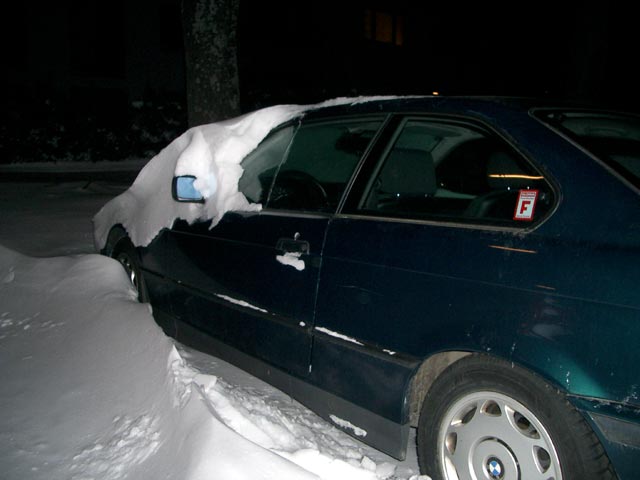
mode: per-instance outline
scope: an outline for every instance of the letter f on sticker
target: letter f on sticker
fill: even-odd
[[[531,200],[524,200],[521,202],[520,211],[520,215],[524,215],[530,208],[530,206],[532,202]]]

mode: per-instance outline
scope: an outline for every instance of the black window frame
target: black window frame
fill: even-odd
[[[535,230],[552,216],[557,209],[560,198],[559,189],[556,182],[549,172],[515,146],[514,141],[502,134],[493,127],[475,118],[469,118],[462,115],[434,114],[425,114],[420,112],[392,113],[370,154],[366,159],[367,161],[362,167],[340,212],[341,216],[387,221],[434,224],[457,227],[524,232]],[[511,153],[530,167],[535,172],[543,177],[542,181],[546,184],[550,196],[548,209],[543,215],[530,222],[519,222],[511,220],[499,221],[493,219],[456,216],[449,217],[435,216],[429,218],[389,214],[367,211],[361,209],[377,176],[384,166],[387,157],[393,148],[396,140],[402,132],[403,126],[410,120],[456,125],[477,131],[483,135],[499,142]]]
[[[310,119],[306,119],[302,117],[297,120],[294,133],[290,143],[282,160],[279,164],[271,183],[267,196],[267,200],[263,206],[263,211],[271,213],[284,214],[292,214],[326,216],[332,216],[340,212],[343,207],[345,201],[348,197],[353,184],[358,175],[361,168],[370,154],[373,146],[377,144],[381,133],[385,128],[389,118],[389,114],[383,114],[377,112],[369,114],[336,115],[317,117]],[[286,165],[290,150],[295,141],[297,135],[302,128],[316,125],[336,123],[346,123],[355,121],[365,123],[379,121],[378,128],[360,157],[357,161],[353,170],[346,182],[335,209],[331,211],[297,209],[293,208],[275,208],[270,206],[271,195],[282,167]],[[269,135],[287,126],[291,126],[292,122],[288,122],[274,129]]]

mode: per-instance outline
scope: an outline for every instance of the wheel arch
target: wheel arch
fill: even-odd
[[[583,396],[593,398],[607,398],[608,394],[601,386],[601,382],[578,359],[571,356],[568,352],[546,342],[539,343],[528,338],[528,342],[520,342],[519,347],[508,352],[502,352],[498,349],[491,351],[471,349],[467,350],[449,350],[436,353],[424,359],[416,370],[410,381],[408,394],[409,416],[411,426],[417,426],[422,404],[433,383],[449,366],[470,355],[483,355],[506,361],[538,377],[564,394]]]
[[[104,248],[99,252],[102,254],[111,257],[115,246],[122,238],[128,238],[128,234],[126,230],[123,225],[117,224],[110,229]]]
[[[433,383],[448,366],[473,353],[466,351],[457,351],[453,350],[436,353],[425,359],[420,365],[411,379],[409,390],[409,409],[410,423],[413,428],[417,426],[423,401],[427,394]]]

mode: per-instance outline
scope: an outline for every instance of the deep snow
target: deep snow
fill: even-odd
[[[95,255],[38,259],[26,257],[0,247],[0,362],[3,367],[0,379],[2,385],[0,429],[0,461],[4,478],[81,479],[134,479],[275,478],[312,478],[304,470],[237,434],[220,421],[205,391],[215,392],[216,377],[198,375],[184,363],[171,342],[153,322],[148,305],[138,303],[122,269],[109,259]]]
[[[114,261],[97,255],[35,259],[0,247],[0,404],[0,478],[15,479],[218,479],[307,478],[346,479],[409,478],[418,471],[413,451],[406,462],[397,462],[341,432],[281,392],[213,357],[176,345],[155,324],[146,305],[138,304],[122,270]],[[90,218],[100,203],[124,190],[125,186],[78,183],[53,185],[0,183],[0,243],[30,255],[44,256],[92,252]]]

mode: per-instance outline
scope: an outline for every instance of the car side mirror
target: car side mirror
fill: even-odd
[[[187,175],[183,176],[178,176],[173,178],[172,189],[172,194],[174,199],[179,202],[204,203],[204,196],[198,191],[194,185],[196,178],[195,176]]]

